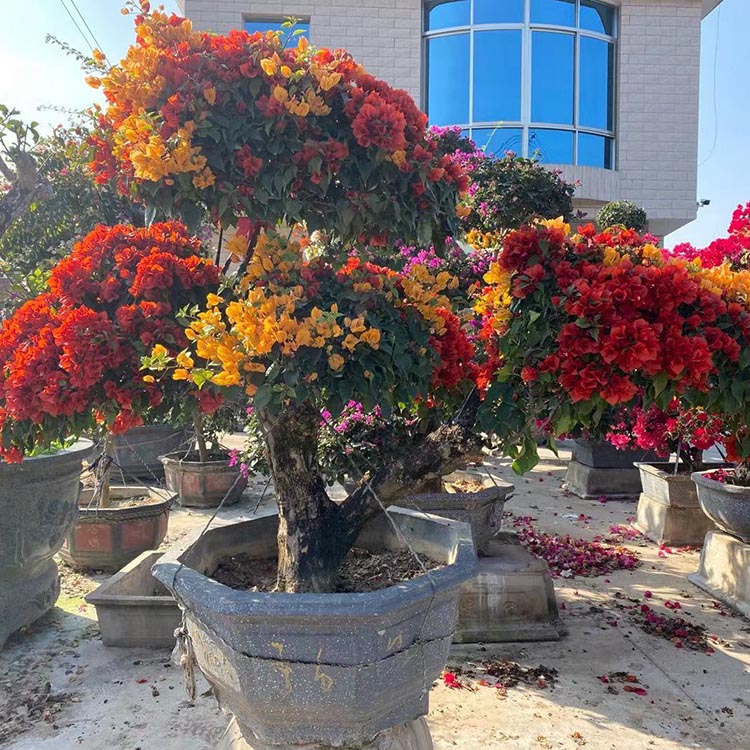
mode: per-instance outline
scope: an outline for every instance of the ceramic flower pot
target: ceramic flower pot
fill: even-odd
[[[696,484],[699,503],[703,511],[719,528],[749,544],[750,544],[750,487],[745,487],[728,484],[713,479],[708,476],[713,470],[693,473],[691,477]]]
[[[93,454],[93,443],[88,440],[80,440],[69,448],[53,454],[24,459],[20,464],[0,464],[0,646],[17,629],[34,621],[54,605],[60,590],[57,566],[52,558],[62,545],[66,535],[76,520],[82,462]]]
[[[132,498],[147,496],[149,501],[127,507],[90,507],[93,490],[84,490],[79,501],[78,519],[66,536],[59,556],[71,566],[76,568],[117,571],[145,551],[158,547],[166,536],[170,508],[177,496],[167,490],[135,485],[110,487],[110,496],[117,504]]]
[[[155,577],[171,590],[186,612],[188,626],[199,667],[213,687],[223,708],[235,715],[222,748],[267,747],[401,747],[419,750],[430,748],[429,731],[421,718],[427,712],[429,688],[444,666],[452,640],[460,585],[476,575],[477,561],[468,525],[400,508],[390,508],[390,515],[415,550],[447,564],[426,575],[371,593],[319,594],[251,593],[231,589],[209,578],[220,557],[243,552],[258,560],[275,555],[278,517],[269,516],[231,524],[194,535],[167,552],[153,567]],[[385,516],[379,517],[365,528],[356,545],[370,549],[400,549],[401,543]],[[381,744],[405,734],[408,744]]]
[[[121,481],[126,484],[137,483],[139,479],[151,483],[156,479],[161,481],[164,477],[164,467],[159,458],[163,455],[187,450],[188,432],[187,428],[176,428],[169,425],[144,425],[114,436],[114,460],[116,465],[113,469],[115,478],[121,473]]]
[[[199,462],[192,453],[186,460],[184,454],[174,453],[160,457],[165,469],[166,488],[178,494],[180,505],[188,507],[207,508],[217,507],[225,497],[224,505],[231,505],[239,500],[247,484],[247,479],[242,476],[238,466],[231,466],[228,458]]]
[[[650,462],[658,460],[658,456],[653,452],[640,449],[632,450],[621,450],[606,441],[599,441],[576,439],[572,459],[586,466],[601,469],[633,469],[634,462]]]

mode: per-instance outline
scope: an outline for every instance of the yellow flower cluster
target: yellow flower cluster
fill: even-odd
[[[511,293],[510,274],[497,262],[492,262],[483,279],[488,286],[474,304],[474,308],[477,314],[482,317],[491,313],[491,325],[496,332],[502,332],[506,327],[511,316],[510,309],[512,298]]]
[[[503,233],[499,232],[482,232],[472,228],[466,235],[466,242],[473,248],[478,250],[482,249],[497,248],[502,246],[503,238]]]
[[[695,271],[703,287],[716,294],[725,296],[736,301],[745,302],[750,301],[750,270],[733,271],[729,263],[726,262],[718,266],[706,269],[699,268]]]
[[[114,153],[119,158],[128,153],[136,176],[141,179],[155,181],[167,176],[191,172],[196,173],[193,179],[194,186],[204,188],[213,184],[216,178],[206,164],[206,158],[200,154],[200,148],[192,146],[191,140],[196,124],[190,120],[171,137],[165,141],[146,115],[133,115],[125,119],[122,127],[116,132]]]
[[[409,304],[413,305],[426,320],[430,322],[434,333],[441,335],[445,332],[445,320],[438,312],[438,308],[451,309],[451,301],[441,292],[454,289],[458,286],[458,279],[446,271],[441,271],[434,276],[424,264],[418,264],[411,267],[407,275],[402,282],[403,289]]]

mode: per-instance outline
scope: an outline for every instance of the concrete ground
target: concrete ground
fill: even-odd
[[[747,750],[750,746],[750,622],[727,611],[690,584],[685,577],[697,568],[698,551],[662,550],[640,538],[626,543],[642,557],[642,565],[633,571],[620,571],[596,578],[556,578],[555,585],[562,618],[570,634],[556,643],[520,643],[455,650],[451,664],[465,669],[469,662],[504,656],[524,666],[543,666],[559,670],[555,687],[519,686],[504,692],[485,686],[450,690],[441,680],[432,690],[429,720],[437,750],[580,750]],[[26,631],[14,636],[0,654],[0,745],[8,750],[213,750],[226,722],[203,680],[194,706],[185,701],[181,670],[171,665],[168,650],[104,648],[99,638],[94,611],[81,598],[106,577],[82,575],[63,569],[64,593],[54,611]],[[494,470],[518,488],[505,509],[518,516],[533,516],[540,530],[588,539],[609,533],[612,524],[628,525],[635,514],[635,502],[582,501],[560,490],[568,454],[562,451],[560,461],[543,450],[543,462],[525,478],[514,477],[503,460],[490,459]],[[659,614],[676,615],[705,626],[716,639],[710,654],[679,648],[630,624],[622,603],[646,603]],[[171,514],[170,540],[207,521],[209,514],[178,509]],[[253,483],[240,505],[221,515],[237,517],[254,513],[263,483]],[[615,672],[632,674],[643,691],[626,693],[621,683],[604,684],[598,677]],[[678,613],[664,607],[666,601],[681,603]],[[267,497],[257,512],[269,512],[271,506]]]

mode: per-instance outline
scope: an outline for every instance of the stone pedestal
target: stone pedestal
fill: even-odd
[[[700,507],[696,485],[687,473],[674,473],[674,463],[664,462],[639,463],[635,464],[639,470],[643,490],[638,503],[636,526],[645,536],[658,543],[673,546],[701,546],[707,532],[715,528],[715,524],[708,518]],[[726,466],[728,464],[715,464],[714,469]]]
[[[705,516],[700,507],[681,507],[672,505],[642,493],[639,498],[635,528],[656,543],[671,546],[701,546],[707,532],[715,528],[713,522]]]
[[[750,617],[750,545],[725,532],[714,530],[706,534],[698,571],[688,577],[691,582],[708,593],[713,597],[738,611],[746,617]]]
[[[595,499],[602,496],[612,499],[634,499],[638,497],[641,491],[641,484],[638,470],[634,468],[602,468],[590,467],[572,458],[568,465],[563,487],[578,496],[585,499]]]
[[[534,557],[524,549],[513,532],[504,531],[484,546],[483,553],[488,556],[479,557],[479,576],[463,585],[459,601],[459,612],[453,643],[491,643],[557,640],[567,632],[559,617],[553,585],[547,563]]]
[[[356,745],[336,746],[335,750],[433,750],[433,744],[429,728],[423,716],[415,720],[381,732],[370,742],[365,745]],[[293,745],[271,745],[255,740],[248,742],[243,735],[236,718],[233,718],[217,746],[217,750],[334,750],[331,746],[315,744]],[[249,730],[245,729],[245,736],[249,736]]]

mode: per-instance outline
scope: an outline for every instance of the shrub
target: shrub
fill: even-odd
[[[597,225],[601,230],[605,230],[611,227],[620,226],[633,230],[640,234],[646,231],[648,224],[648,218],[645,210],[634,203],[626,200],[622,200],[609,203],[602,207],[597,214],[596,221]]]

